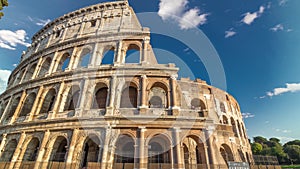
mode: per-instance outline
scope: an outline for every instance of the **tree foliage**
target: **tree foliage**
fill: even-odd
[[[280,142],[280,139],[276,138],[270,138],[269,140],[263,137],[259,136],[255,137],[254,138],[254,143],[251,143],[251,144],[252,151],[254,155],[256,155],[277,156],[279,163],[282,164],[298,163],[300,164],[300,140],[296,140],[288,142],[283,146]]]
[[[3,12],[1,12],[3,8],[3,7],[8,6],[8,1],[6,0],[0,0],[0,20],[3,15],[4,15]]]

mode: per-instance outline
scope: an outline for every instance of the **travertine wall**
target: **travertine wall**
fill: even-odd
[[[150,31],[146,28],[142,28],[133,11],[126,1],[117,1],[87,7],[67,14],[50,23],[33,37],[33,43],[23,55],[20,63],[11,75],[7,89],[0,97],[0,132],[1,136],[0,155],[0,161],[9,162],[9,168],[20,168],[29,161],[34,161],[30,166],[36,169],[56,166],[58,162],[65,162],[66,168],[80,168],[97,162],[103,168],[117,168],[122,163],[132,164],[134,168],[147,168],[159,163],[168,164],[173,168],[186,168],[190,165],[207,165],[214,169],[215,164],[226,164],[226,161],[253,162],[251,150],[238,103],[232,96],[221,90],[208,85],[202,80],[177,79],[178,68],[173,64],[163,65],[157,63],[150,44]],[[135,50],[138,54],[138,61],[134,63],[129,63],[126,57],[129,50]]]

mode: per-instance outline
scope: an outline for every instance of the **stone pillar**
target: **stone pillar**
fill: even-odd
[[[10,109],[12,100],[13,100],[13,98],[11,95],[10,98],[2,114],[2,116],[0,120],[0,124],[2,124],[2,123],[6,118],[8,109],[9,110]],[[0,156],[1,158],[1,154],[0,152]],[[0,150],[1,152],[1,148]]]
[[[180,115],[179,114],[179,107],[177,99],[178,99],[177,95],[176,86],[177,88],[176,78],[177,80],[177,75],[172,75],[170,79],[171,90],[172,94],[171,98],[172,102],[172,111],[174,116]]]
[[[144,127],[139,127],[138,131],[138,135],[139,135],[138,139],[139,153],[138,151],[139,159],[139,169],[147,169],[148,158],[146,157],[149,155],[147,155],[145,150],[147,146],[145,144],[145,140],[146,140],[145,136],[146,128]]]
[[[140,113],[143,113],[141,114],[145,113],[146,109],[148,108],[147,93],[147,77],[146,75],[142,75],[141,78],[141,83],[140,98],[140,105],[139,110],[140,108]]]
[[[58,53],[60,52],[56,51],[55,52],[55,53],[52,59],[52,61],[48,71],[48,73],[46,73],[46,76],[52,74],[54,72],[56,72],[57,67],[59,63],[59,59],[58,61],[59,58],[59,54]]]
[[[95,43],[94,49],[90,59],[90,65],[89,63],[88,68],[95,67],[96,65],[96,64],[97,57],[99,57],[99,52],[100,54],[99,49],[99,43]]]
[[[124,62],[122,62],[123,58],[123,43],[124,42],[120,41],[119,40],[117,48],[115,52],[114,64],[120,64]]]
[[[77,38],[81,37],[82,35],[87,21],[82,21],[82,23],[79,30]]]
[[[85,76],[82,82],[81,87],[82,90],[80,92],[79,101],[78,105],[79,103],[78,109],[76,109],[76,112],[77,113],[77,111],[80,111],[80,114],[77,114],[75,115],[77,116],[81,116],[82,112],[82,110],[83,112],[85,108],[87,109],[91,108],[89,106],[91,105],[86,105],[86,99],[93,99],[93,97],[91,98],[87,98],[89,86],[89,79],[86,77]]]
[[[204,129],[206,130],[203,132],[205,132],[206,144],[208,147],[207,152],[209,161],[208,159],[208,163],[211,164],[215,164],[215,160],[213,148],[211,148],[215,146],[213,146],[212,135],[213,133],[211,132],[214,132],[208,129]]]
[[[14,153],[10,164],[9,169],[13,169],[18,167],[13,167],[22,161],[22,159],[20,159],[18,160],[21,150],[24,148],[26,149],[26,147],[23,147],[23,144],[25,140],[26,136],[25,132],[23,132],[20,136],[18,144]]]
[[[39,90],[33,105],[32,108],[32,109],[29,115],[28,120],[28,121],[32,121],[32,120],[34,116],[35,115],[39,113],[40,112],[36,112],[39,111],[39,106],[38,106],[40,102],[42,102],[44,98],[42,97],[41,97],[43,93],[44,89],[44,88],[42,85]]]
[[[3,134],[2,136],[2,140],[0,146],[0,156],[1,158],[2,154],[4,151],[7,139],[7,134]]]
[[[43,139],[41,143],[38,155],[36,161],[34,168],[35,169],[39,169],[43,167],[41,166],[46,166],[43,168],[46,168],[48,161],[48,160],[43,159],[44,156],[47,150],[47,147],[46,147],[49,140],[50,134],[51,134],[49,130],[47,130],[44,135]]]
[[[143,63],[147,63],[148,61],[148,56],[149,50],[148,52],[148,47],[150,43],[150,37],[145,37],[143,41],[143,51],[140,53],[142,53],[140,62]]]
[[[41,68],[42,64],[41,66],[43,59],[44,58],[40,57],[35,70],[33,74],[31,79],[35,79],[38,73]]]
[[[77,163],[77,161],[73,161],[76,159],[73,159],[73,156],[77,142],[78,138],[79,129],[74,129],[72,136],[72,139],[70,144],[69,149],[67,156],[66,163],[66,169],[73,169],[75,165],[73,165]]]
[[[15,111],[13,116],[12,117],[12,118],[9,123],[10,124],[14,123],[17,117],[18,117],[21,110],[27,94],[26,95],[26,91],[24,90],[20,99],[20,101]]]
[[[181,132],[180,128],[176,127],[172,128],[174,129],[173,138],[174,141],[173,142],[174,145],[173,145],[175,148],[175,152],[172,153],[175,153],[175,159],[174,161],[176,162],[177,166],[174,168],[183,169],[185,168],[184,163],[184,156],[182,156],[181,141],[180,132]]]
[[[80,55],[76,55],[79,53],[77,53],[78,51],[77,47],[74,47],[73,51],[70,56],[70,61],[68,66],[69,67],[65,69],[68,71],[69,71],[77,68],[80,57]]]
[[[112,129],[111,128],[107,128],[107,130],[105,132],[105,137],[103,146],[102,161],[101,165],[101,169],[106,169],[107,164],[108,160],[109,150],[109,142],[111,138],[110,137],[109,132],[111,131],[108,131]]]
[[[49,32],[48,34],[49,38],[47,44],[46,43],[46,47],[47,49],[50,45],[54,35],[56,34],[52,32],[51,35]]]
[[[116,89],[117,78],[116,76],[112,76],[111,80],[110,81],[110,92],[108,93],[109,95],[109,105],[106,110],[106,115],[113,115],[115,101]]]
[[[62,81],[58,92],[57,95],[55,103],[53,107],[53,111],[51,112],[50,113],[48,117],[50,119],[51,119],[55,118],[56,114],[57,113],[59,112],[59,108],[60,104],[62,104],[61,102],[63,97],[65,85],[64,81],[63,83]]]
[[[28,71],[29,67],[28,65],[25,69],[24,73],[23,73],[21,78],[20,79],[19,84],[21,84],[26,76],[26,75]],[[16,85],[17,85],[17,84],[16,83]]]
[[[64,27],[60,30],[63,31],[63,34],[61,38],[60,37],[60,41],[64,41],[68,31],[68,27],[66,28],[65,29],[65,25],[62,26]]]
[[[208,154],[209,148],[206,144],[207,143],[203,143],[204,149],[205,161],[206,163],[205,164],[207,165],[207,169],[210,169],[209,156]]]

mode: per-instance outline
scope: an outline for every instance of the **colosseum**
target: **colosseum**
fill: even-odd
[[[142,27],[135,13],[126,1],[115,1],[89,6],[69,13],[56,19],[47,25],[33,36],[31,46],[22,54],[20,63],[11,74],[6,91],[0,97],[0,142],[0,169],[80,169],[84,168],[95,169],[164,169],[171,168],[190,169],[205,168],[209,169],[218,168],[228,168],[230,163],[240,163],[253,164],[253,159],[251,149],[238,103],[231,95],[219,89],[209,85],[205,81],[198,79],[178,78],[178,68],[173,64],[159,64],[154,53],[150,43],[150,29]],[[133,52],[138,54],[138,60],[132,61],[127,56]]]

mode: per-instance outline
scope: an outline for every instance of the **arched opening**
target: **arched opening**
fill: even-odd
[[[74,109],[78,108],[79,97],[80,95],[80,90],[79,86],[72,86],[69,91],[66,103],[64,110],[65,111],[76,110]]]
[[[159,83],[155,83],[150,90],[149,95],[149,107],[152,108],[167,108],[168,106],[167,93],[167,89],[163,84]]]
[[[115,52],[115,48],[113,47],[110,48],[105,50],[104,49],[103,56],[101,64],[104,65],[112,65],[114,62]]]
[[[187,146],[185,145],[187,144],[183,144],[184,158],[185,169],[186,167],[187,169],[190,163],[190,154]]]
[[[34,102],[36,98],[36,93],[32,93],[28,95],[24,103],[23,104],[22,109],[19,116],[21,117],[25,117],[25,116],[29,115],[30,111],[31,112]]]
[[[19,84],[22,79],[23,76],[25,72],[25,68],[23,68],[17,75],[17,77],[14,82],[14,86],[15,85]]]
[[[70,61],[70,54],[68,53],[64,53],[66,54],[63,54],[59,62],[58,66],[57,71],[64,71],[68,68]]]
[[[17,146],[17,140],[15,139],[8,141],[2,154],[0,160],[5,162],[9,162],[12,161],[12,158]]]
[[[1,118],[4,112],[6,106],[8,102],[4,103],[5,104],[1,103],[0,106],[0,118]]]
[[[170,150],[171,148],[170,143],[166,137],[164,136],[158,135],[154,137],[149,141],[148,150],[148,164],[150,167],[152,163],[157,164],[171,163],[171,154]]]
[[[56,90],[52,88],[52,89],[49,90],[44,98],[44,99],[40,112],[40,114],[48,113],[48,112],[53,110],[53,107],[55,102],[56,94]]]
[[[84,49],[82,52],[82,53],[80,58],[79,67],[83,68],[81,67],[88,67],[90,61],[91,55],[91,51],[88,49]]]
[[[138,95],[137,88],[133,86],[128,86],[130,87],[127,87],[123,90],[121,98],[120,107],[121,108],[137,108],[137,97]]]
[[[47,73],[48,72],[51,65],[51,61],[52,61],[50,57],[48,57],[43,63],[41,67],[39,72],[38,77],[44,77]]]
[[[224,160],[227,165],[227,162],[232,161],[230,162],[234,161],[233,153],[232,152],[229,146],[225,144],[222,144],[220,148],[220,153]]]
[[[225,106],[223,102],[220,103],[220,108],[221,112],[226,113],[226,111]]]
[[[238,137],[238,133],[236,123],[235,125],[235,121],[231,116],[231,121],[230,119],[232,127],[235,137]]]
[[[131,137],[127,135],[120,135],[116,143],[116,147],[115,151],[114,158],[115,163],[134,163],[134,154],[135,150],[134,147],[135,143],[132,137]]]
[[[243,133],[241,127],[241,126],[238,120],[237,119],[237,123],[239,132],[241,138],[243,138]]]
[[[28,68],[28,72],[27,70],[26,75],[23,81],[25,81],[30,80],[33,76],[34,73],[37,66],[36,62],[35,64],[33,64],[30,68],[29,70]]]
[[[95,94],[94,97],[94,99],[92,109],[104,109],[106,108],[107,98],[108,93],[108,89],[107,87],[103,87],[103,88],[98,89]]]
[[[206,108],[204,101],[200,100],[202,99],[194,98],[191,102],[191,108],[194,109],[205,110]]]
[[[242,161],[242,162],[246,162],[246,160],[244,154],[241,149],[238,149],[238,151],[240,158]]]
[[[6,120],[7,120],[11,119],[14,115],[15,112],[17,108],[19,103],[20,103],[20,97],[16,97],[18,98],[14,98],[8,112]]]
[[[222,117],[223,122],[222,120],[223,124],[230,124],[228,123],[228,119],[224,114]]]
[[[132,45],[129,45],[127,50],[125,59],[125,63],[140,63],[140,58],[141,52],[139,51],[141,51],[139,46],[134,44],[130,44]]]
[[[35,138],[31,139],[31,140],[27,146],[26,150],[24,154],[22,162],[23,161],[35,161],[37,157],[40,143],[38,139],[36,138]]]
[[[82,159],[82,168],[87,167],[89,163],[101,162],[102,158],[102,155],[103,149],[102,149],[100,141],[97,136],[92,136],[87,139],[83,148]]]
[[[251,163],[250,158],[248,152],[246,152],[247,163],[248,161],[249,165]]]
[[[199,138],[195,136],[190,136],[183,139],[183,146],[185,164],[185,168],[198,168],[200,167],[199,164],[205,164],[205,149],[203,144]]]
[[[51,156],[51,161],[58,162],[64,162],[66,160],[66,156],[68,143],[66,138],[62,136],[58,136],[53,146]]]
[[[244,136],[245,139],[248,139],[246,133],[245,129],[243,124],[241,122],[241,125]]]

